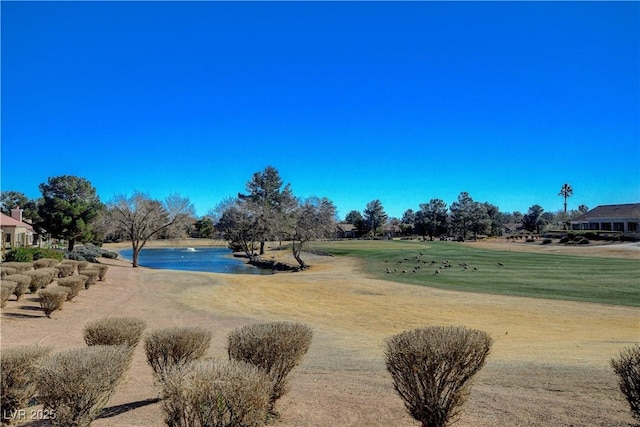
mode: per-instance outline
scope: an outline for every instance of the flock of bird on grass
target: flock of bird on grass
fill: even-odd
[[[411,270],[404,269],[400,270],[396,268],[387,267],[386,272],[387,274],[400,273],[407,273],[409,272],[416,273],[422,269],[422,265],[425,265],[433,267],[437,267],[434,272],[435,275],[439,275],[445,270],[453,267],[449,260],[443,260],[439,263],[434,260],[428,261],[422,259],[423,254],[421,251],[418,255],[411,259],[407,258],[397,261],[397,264],[412,263],[410,262],[416,263]],[[457,263],[461,270],[469,270],[470,266],[467,262]],[[503,267],[504,263],[498,261],[498,267]],[[473,266],[472,270],[477,272],[478,267]]]

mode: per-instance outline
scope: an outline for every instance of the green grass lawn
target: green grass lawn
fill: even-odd
[[[337,256],[353,256],[364,260],[366,273],[378,278],[410,284],[453,290],[554,299],[634,306],[640,306],[640,263],[636,260],[522,252],[512,252],[475,248],[451,242],[367,241],[314,242],[312,249],[325,251]],[[443,268],[443,261],[447,261],[451,267]],[[467,263],[467,269],[460,265]]]

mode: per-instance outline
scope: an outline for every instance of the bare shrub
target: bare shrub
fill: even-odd
[[[49,273],[49,284],[53,282],[57,277],[58,273],[58,270],[54,267],[47,267],[49,268],[41,269],[41,271],[45,271]]]
[[[38,269],[47,268],[49,267],[49,263],[47,259],[40,259],[39,260],[35,260],[32,264],[34,269]]]
[[[57,280],[59,286],[67,287],[69,289],[69,293],[67,297],[67,301],[71,301],[73,298],[79,294],[80,290],[84,288],[86,281],[85,276],[74,275],[69,277],[64,277]]]
[[[51,268],[56,266],[59,262],[58,260],[51,258],[41,258],[33,261],[33,269]]]
[[[630,406],[633,417],[640,422],[640,344],[635,346],[622,349],[618,358],[611,359],[611,364],[615,372],[619,377],[619,388],[624,395]]]
[[[65,277],[69,277],[73,275],[75,271],[76,267],[74,264],[62,262],[55,266],[55,267],[58,271],[58,275],[56,276],[62,278]]]
[[[262,370],[245,362],[229,361],[202,360],[168,370],[163,385],[162,394],[164,399],[162,405],[167,425],[171,427],[189,427],[212,426],[220,427],[253,426],[263,426],[267,418],[269,406],[270,380]]]
[[[25,271],[31,270],[33,267],[31,262],[22,262],[12,261],[10,262],[4,262],[1,264],[1,268],[15,268],[19,274]]]
[[[63,304],[67,299],[69,291],[69,289],[64,287],[56,287],[51,289],[44,289],[38,292],[40,300],[40,304],[47,318],[50,318],[51,313],[54,311],[62,308]]]
[[[99,276],[99,270],[98,270],[94,268],[87,268],[85,269],[79,269],[80,274],[87,277],[87,280],[85,284],[85,289],[90,289],[88,288],[96,283]]]
[[[29,290],[29,287],[30,283],[28,284],[24,281],[20,281],[22,282],[17,282],[16,286],[13,292],[13,293],[16,297],[16,300],[20,300],[23,295]]]
[[[3,280],[0,286],[0,308],[4,308],[9,300],[14,291],[17,286],[16,282],[8,280]]]
[[[88,280],[89,282],[89,277],[85,275],[81,274],[79,274],[74,277],[77,277],[83,280],[83,286],[86,290],[88,288],[87,285]]]
[[[16,286],[13,292],[16,296],[18,301],[24,293],[25,294],[27,290],[29,290],[31,286],[32,280],[31,276],[23,274],[15,274],[13,275],[7,276],[4,280],[15,282]]]
[[[22,346],[5,349],[4,348],[0,357],[1,372],[0,393],[0,400],[2,408],[2,416],[1,420],[2,424],[10,424],[17,413],[18,410],[26,408],[30,399],[33,398],[36,391],[36,385],[35,381],[38,364],[49,354],[51,348],[35,345],[33,346]]]
[[[87,324],[84,329],[84,339],[87,345],[127,345],[133,348],[137,345],[147,324],[141,319],[130,317],[115,317],[113,318],[105,318],[92,321]]]
[[[469,381],[484,365],[491,348],[492,340],[486,332],[462,327],[448,327],[435,326],[410,330],[387,338],[385,342],[386,367],[393,379],[395,389],[403,400],[408,411],[413,418],[422,423],[422,427],[440,427],[454,421],[458,415],[459,407],[463,404],[470,389]]]
[[[10,267],[5,267],[5,264],[2,264],[0,268],[0,278],[3,279],[7,276],[15,274],[18,274],[18,270],[16,268]]]
[[[211,335],[209,331],[199,327],[173,327],[153,331],[145,336],[144,342],[147,361],[152,368],[158,380],[163,381],[165,372],[169,368],[182,365],[200,358],[204,355],[209,347],[211,339]]]
[[[77,261],[77,263],[76,265],[79,273],[81,269],[82,270],[90,267],[91,263],[87,261]]]
[[[129,365],[130,359],[130,349],[126,346],[92,346],[64,351],[54,355],[39,369],[37,381],[39,400],[43,403],[45,411],[50,411],[55,414],[55,418],[49,420],[52,426],[74,426],[79,427],[88,426],[99,414],[108,401]]]
[[[73,267],[72,274],[74,273],[80,261],[68,259],[65,259],[61,261],[61,264],[68,265],[72,265]]]
[[[38,289],[45,288],[50,282],[52,278],[51,273],[48,269],[39,269],[37,270],[26,271],[21,274],[31,278],[29,289],[31,293],[35,293]]]
[[[299,364],[311,345],[313,333],[309,327],[303,324],[284,322],[273,322],[246,326],[233,330],[228,337],[228,354],[230,359],[246,362],[256,366],[264,371],[271,378],[270,405],[270,411],[273,415],[277,415],[274,410],[275,402],[288,391],[288,384],[287,377],[291,370]]]
[[[106,277],[106,274],[109,268],[109,266],[102,264],[96,264],[92,267],[99,271],[98,280],[100,281],[104,281]]]

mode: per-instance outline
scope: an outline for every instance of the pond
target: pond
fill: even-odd
[[[233,257],[231,249],[220,247],[176,248],[170,247],[168,248],[143,248],[140,253],[138,262],[140,266],[151,268],[208,272],[235,274],[273,274],[270,270],[261,269],[247,264],[245,259]],[[119,252],[122,257],[130,261],[132,260],[132,249],[126,249]]]

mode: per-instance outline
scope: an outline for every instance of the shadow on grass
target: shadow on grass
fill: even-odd
[[[97,418],[108,418],[116,416],[121,414],[141,407],[160,402],[162,400],[159,398],[151,398],[149,399],[127,403],[106,408],[103,408],[100,414]]]

